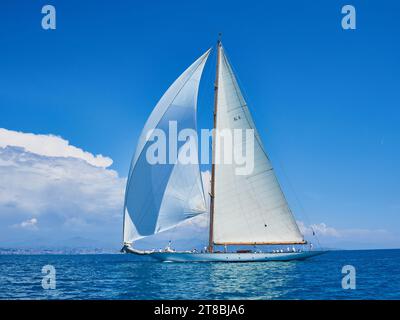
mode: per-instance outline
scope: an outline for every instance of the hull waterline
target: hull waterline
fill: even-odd
[[[156,252],[150,253],[147,255],[159,261],[170,262],[258,262],[281,261],[303,260],[309,258],[320,255],[327,251],[305,251],[303,252],[270,253],[197,253],[175,252]]]

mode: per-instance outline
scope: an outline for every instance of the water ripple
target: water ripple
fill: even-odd
[[[290,262],[248,263],[167,263],[155,262],[131,255],[48,255],[0,256],[0,299],[400,299],[400,250],[371,250],[369,251],[336,251],[304,261]],[[345,290],[341,289],[342,266],[352,264],[357,269],[357,290]],[[44,290],[41,285],[42,277],[41,268],[48,263],[56,268],[57,286],[55,290]]]

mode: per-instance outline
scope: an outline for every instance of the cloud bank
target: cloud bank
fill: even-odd
[[[113,161],[107,157],[93,155],[71,145],[61,137],[30,134],[0,129],[0,246],[35,247],[92,246],[119,249],[122,240],[122,210],[126,178],[120,177],[117,172],[105,167]],[[199,241],[208,225],[208,215],[202,215],[182,225],[175,234],[184,241]],[[210,172],[202,172],[206,195],[209,191]],[[159,241],[164,242],[163,238],[171,237],[166,234],[159,237]],[[109,159],[108,164],[102,160]],[[54,142],[46,146],[49,141]]]
[[[397,236],[384,229],[340,228],[336,228],[322,223],[307,225],[301,221],[297,221],[300,230],[306,239],[315,243],[319,241],[322,246],[334,248],[342,248],[351,249],[358,248],[362,249],[371,248],[371,249],[375,248],[396,247],[391,244],[394,243],[398,243],[399,239]]]
[[[64,139],[50,135],[27,134],[4,129],[0,129],[0,246],[12,246],[16,245],[30,247],[38,245],[43,246],[53,245],[60,246],[66,245],[69,239],[79,237],[81,246],[90,245],[95,242],[99,246],[118,245],[121,238],[123,197],[126,179],[120,177],[116,171],[106,168],[113,162],[110,158],[92,154],[71,145]]]
[[[91,153],[69,144],[70,142],[58,136],[28,133],[19,132],[0,128],[0,148],[4,148],[8,146],[15,146],[23,148],[28,152],[47,157],[60,157],[81,159],[94,166],[108,168],[113,162],[111,158],[100,155],[94,155]]]
[[[110,158],[93,154],[71,145],[65,139],[51,135],[37,135],[12,131],[0,128],[0,246],[19,247],[51,246],[55,247],[72,246],[98,247],[119,249],[122,241],[122,210],[126,178],[120,177],[117,172],[107,167],[113,163]],[[338,248],[365,248],[390,247],[392,243],[399,243],[399,238],[382,229],[339,229],[324,223],[308,225],[298,220],[299,226],[305,237],[315,243],[313,232],[317,234],[322,246]],[[138,244],[142,248],[164,247],[171,239],[176,249],[200,248],[208,243],[209,216],[205,214],[192,219],[169,231],[141,240]],[[209,202],[210,182],[210,171],[202,172],[205,193]]]

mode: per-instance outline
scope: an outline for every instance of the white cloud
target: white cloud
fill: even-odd
[[[61,239],[79,237],[99,241],[105,241],[117,245],[121,242],[123,197],[126,179],[119,177],[116,171],[99,166],[93,166],[85,159],[78,157],[61,157],[53,152],[51,156],[29,151],[24,146],[9,146],[10,140],[0,146],[0,242],[14,243],[18,242],[31,245],[38,243],[54,243],[65,244]],[[180,227],[177,233],[178,238],[183,235],[185,241],[192,236],[194,240],[207,234],[206,230],[208,226],[208,215],[202,215],[188,221]],[[201,172],[207,198],[208,199],[210,172]],[[36,238],[28,231],[39,230],[39,224],[40,220],[40,232],[35,233]],[[168,233],[160,237],[168,237]],[[89,153],[82,151],[85,155]],[[16,227],[19,231],[15,232]]]
[[[325,223],[313,224],[309,226],[307,226],[301,221],[297,221],[299,228],[303,235],[308,236],[314,235],[312,234],[315,233],[318,235],[327,236],[338,237],[340,236],[340,232],[334,228],[332,227],[328,227]]]
[[[111,243],[119,243],[121,235],[123,196],[126,179],[119,177],[116,171],[92,165],[82,159],[71,157],[50,157],[29,152],[19,147],[12,147],[0,148],[0,242],[13,243],[12,239],[31,245],[35,245],[23,231],[38,229],[38,221],[40,221],[40,237],[50,240],[65,238],[76,236],[81,236],[96,240],[105,240]],[[20,228],[20,232],[15,232],[16,225]],[[43,240],[44,244],[49,241]],[[27,239],[25,243],[22,239]]]
[[[60,157],[69,158],[67,157],[81,159],[94,166],[108,168],[112,163],[112,159],[99,155],[94,155],[91,153],[69,144],[70,142],[58,136],[53,135],[49,135],[26,133],[4,129],[5,128],[0,128],[0,148],[4,148],[8,146],[15,146],[23,148],[29,152],[48,157]]]
[[[388,236],[391,234],[387,230],[383,229],[359,229],[355,228],[339,229],[329,226],[324,223],[314,224],[307,226],[301,221],[297,221],[298,227],[299,225],[300,230],[305,236],[309,236],[313,235],[313,231],[318,236],[336,238],[366,238],[380,236]]]
[[[14,226],[19,227],[26,229],[35,230],[37,230],[37,226],[38,220],[35,218],[31,218],[17,225]]]
[[[398,243],[399,239],[397,236],[386,230],[381,228],[373,229],[351,228],[343,228],[341,229],[326,225],[325,223],[312,224],[307,226],[301,221],[297,221],[300,231],[304,234],[305,238],[313,242],[317,239],[312,236],[314,231],[318,240],[319,239],[322,246],[338,248],[375,248],[390,247],[394,245],[391,243]]]
[[[27,152],[20,148],[9,147],[0,149],[0,174],[1,178],[0,185],[0,205],[13,207],[19,211],[40,215],[49,211],[58,212],[69,210],[77,213],[81,212],[98,215],[108,209],[120,207],[123,197],[123,191],[125,180],[119,177],[116,171],[92,166],[80,159],[70,158],[46,157]]]

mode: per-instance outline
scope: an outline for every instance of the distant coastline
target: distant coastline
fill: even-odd
[[[75,248],[0,248],[0,255],[76,255],[113,254],[120,254],[120,251],[117,249],[101,248],[88,248],[79,247]],[[363,248],[357,249],[331,248],[323,248],[323,250],[332,251],[365,251],[388,250],[400,250],[400,248],[379,248],[367,249]]]
[[[0,255],[68,255],[91,254],[115,254],[119,253],[119,250],[115,249],[93,248],[0,248]]]

